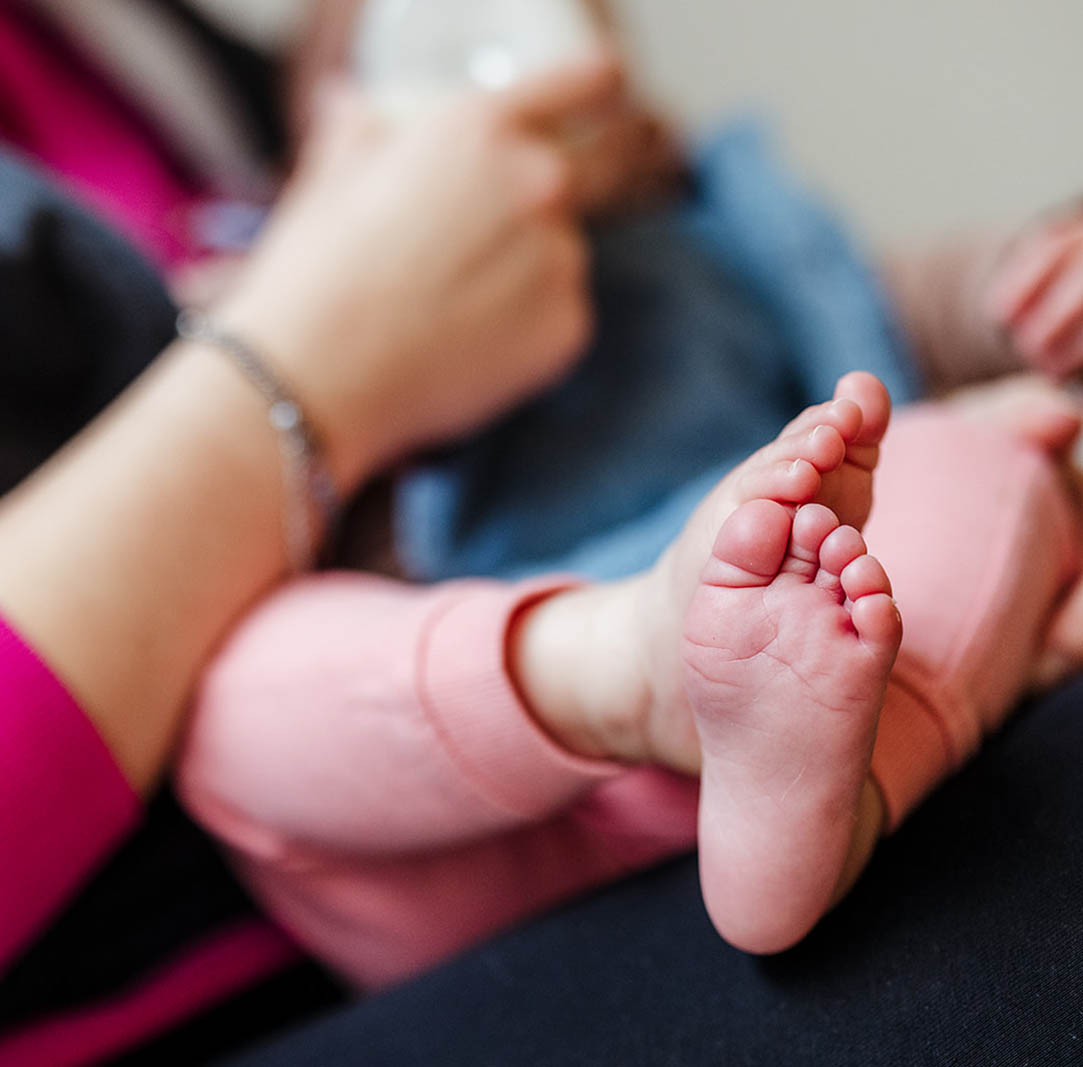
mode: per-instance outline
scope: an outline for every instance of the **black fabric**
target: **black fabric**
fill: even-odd
[[[190,1067],[227,1055],[271,1034],[282,1032],[332,1005],[345,1003],[350,995],[315,963],[305,961],[283,973],[202,1014],[128,1054],[111,1061],[115,1067]]]
[[[13,965],[0,983],[0,1028],[40,1015],[67,1010],[132,985],[138,977],[189,946],[192,941],[249,914],[254,910],[207,838],[185,817],[169,793],[159,796],[150,807],[142,827],[24,956]]]
[[[991,1067],[1079,1067],[1083,1053],[1083,680],[1029,708],[966,772],[948,784],[880,849],[855,892],[799,948],[773,959],[754,959],[729,948],[713,933],[700,902],[694,859],[674,863],[503,937],[418,981],[354,1007],[236,1061],[237,1065],[396,1065],[563,1067],[570,1065],[777,1067]]]
[[[72,205],[63,195],[12,155],[0,151],[0,493],[8,490],[80,429],[141,372],[172,335],[174,310],[155,272],[118,237]]]

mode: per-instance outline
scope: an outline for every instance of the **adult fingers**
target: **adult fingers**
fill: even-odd
[[[611,105],[623,90],[623,70],[618,58],[607,50],[596,56],[556,70],[533,76],[507,91],[501,98],[505,115],[512,122],[545,131],[554,131],[569,120]]]
[[[687,168],[676,139],[662,122],[640,108],[633,101],[624,100],[588,129],[589,136],[572,142],[568,149],[576,182],[575,195],[577,204],[584,213],[601,213],[649,203],[680,188]]]

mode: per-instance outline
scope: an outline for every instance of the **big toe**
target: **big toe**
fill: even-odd
[[[710,585],[744,587],[767,584],[775,578],[785,558],[793,522],[792,511],[772,500],[758,499],[747,502],[735,510],[724,523],[716,539],[712,555],[703,573],[703,581]]]

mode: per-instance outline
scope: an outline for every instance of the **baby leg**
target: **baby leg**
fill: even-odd
[[[997,728],[1024,692],[1053,610],[1077,569],[1074,511],[1043,444],[1053,450],[1055,439],[1014,418],[983,426],[929,405],[901,414],[885,439],[878,476],[876,503],[865,533],[869,543],[889,570],[906,629],[888,687],[871,769],[885,801],[887,828],[894,828],[930,790],[976,751],[984,735]]]
[[[538,719],[561,744],[579,754],[612,758],[631,763],[654,762],[691,775],[700,772],[700,745],[685,690],[680,641],[686,615],[721,527],[738,508],[751,501],[773,501],[790,508],[815,501],[829,505],[844,523],[863,524],[871,504],[873,472],[890,414],[890,399],[882,384],[873,375],[857,372],[841,378],[833,401],[807,408],[773,440],[732,471],[706,496],[679,536],[650,571],[623,582],[584,588],[547,601],[521,619],[511,642],[511,660]]]

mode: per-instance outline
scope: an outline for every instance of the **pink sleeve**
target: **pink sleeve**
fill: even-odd
[[[510,586],[482,581],[447,584],[427,590],[356,573],[306,578],[274,596],[249,617],[205,677],[180,762],[178,785],[189,807],[218,834],[244,850],[270,856],[298,845],[373,853],[409,852],[478,839],[561,808],[596,782],[615,775],[616,767],[567,755],[531,720],[505,672],[505,633],[510,619],[523,605],[560,585]]]
[[[135,825],[141,806],[96,731],[52,672],[7,624],[0,620],[0,757],[4,762],[0,780],[0,962],[0,972],[71,898],[94,869]]]
[[[509,681],[505,661],[506,633],[517,610],[560,586],[463,582],[423,591],[363,575],[330,575],[307,580],[271,598],[239,631],[205,681],[179,771],[180,793],[198,818],[232,847],[237,864],[274,916],[312,950],[364,986],[378,985],[404,976],[535,910],[691,846],[695,833],[696,787],[684,779],[571,757],[537,727]]]
[[[1040,452],[994,426],[976,424],[936,405],[911,407],[895,420],[884,442],[877,472],[876,502],[864,533],[870,548],[887,568],[905,625],[902,646],[888,685],[871,767],[883,796],[892,830],[940,782],[974,755],[984,738],[998,728],[1023,695],[1053,608],[1079,569],[1073,508],[1054,464]]]

